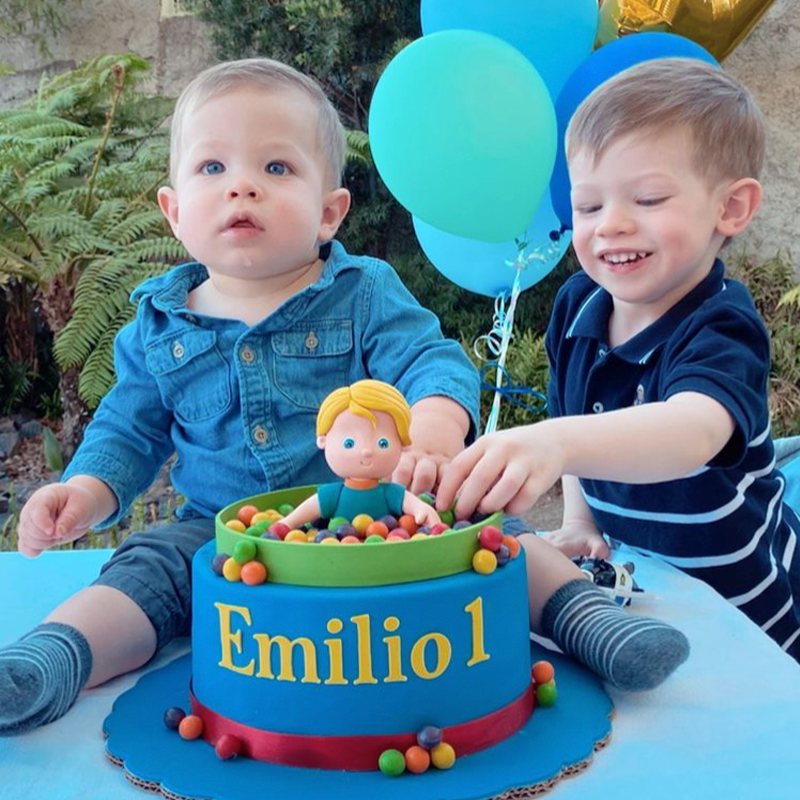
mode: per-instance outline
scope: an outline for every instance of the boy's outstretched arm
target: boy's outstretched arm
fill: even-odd
[[[469,430],[470,423],[468,414],[460,404],[444,396],[428,396],[411,406],[410,445],[404,452],[398,465],[392,475],[393,481],[409,488],[412,493],[417,494],[431,490],[437,483],[444,465],[464,449],[464,442]]]
[[[583,556],[594,558],[609,558],[610,550],[605,539],[597,527],[582,492],[578,478],[571,475],[563,475],[562,480],[564,509],[561,528],[543,533],[543,538],[549,542],[568,557]]]
[[[445,469],[437,496],[437,509],[449,508],[455,496],[459,497],[456,513],[458,517],[467,517],[477,508],[483,514],[504,508],[511,513],[523,513],[564,474],[587,478],[638,484],[654,483],[680,478],[703,466],[721,451],[734,433],[733,418],[723,405],[709,396],[693,392],[682,392],[664,401],[593,415],[561,417],[526,427],[502,431],[482,438],[454,459]]]

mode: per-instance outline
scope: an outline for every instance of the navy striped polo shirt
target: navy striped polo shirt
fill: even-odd
[[[584,497],[601,532],[648,555],[655,555],[707,583],[746,614],[792,656],[800,661],[800,555],[797,547],[800,519],[782,500],[786,481],[776,468],[767,401],[770,362],[768,334],[745,285],[725,277],[723,263],[717,260],[708,276],[660,318],[625,343],[612,349],[608,343],[608,324],[613,302],[611,295],[582,272],[572,276],[558,292],[546,337],[550,365],[549,404],[551,416],[590,414],[664,400],[680,392],[695,391],[713,397],[729,411],[735,422],[735,433],[721,452],[704,467],[678,480],[636,485],[609,481],[580,479]]]

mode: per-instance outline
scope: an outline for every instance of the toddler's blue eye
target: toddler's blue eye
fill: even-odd
[[[343,440],[343,448],[346,449],[352,449],[355,447],[355,443],[354,439],[348,437]]]
[[[281,162],[271,162],[267,165],[266,169],[267,173],[272,175],[281,176],[285,175],[287,171],[286,165]]]
[[[383,437],[378,440],[377,444],[379,449],[385,450],[389,448],[390,444],[389,439]]]
[[[209,161],[202,166],[201,170],[204,174],[209,175],[214,175],[221,174],[225,171],[225,167],[221,162],[217,161]]]

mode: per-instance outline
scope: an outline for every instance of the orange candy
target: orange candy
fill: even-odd
[[[265,582],[267,578],[267,568],[260,562],[254,560],[246,563],[241,567],[240,575],[242,582],[248,585],[258,585]]]
[[[284,538],[283,542],[293,543],[308,543],[308,537],[306,533],[298,529],[295,529],[288,532]]]
[[[503,538],[502,543],[508,548],[510,556],[512,559],[517,557],[521,549],[521,547],[516,537],[505,535]]]
[[[341,544],[345,545],[354,544],[360,544],[361,540],[356,536],[350,535],[346,535],[341,540]]]
[[[253,517],[259,510],[253,505],[246,505],[239,509],[237,516],[239,520],[246,526],[250,526]]]
[[[181,737],[188,740],[198,739],[202,734],[204,726],[201,717],[194,715],[188,715],[179,723],[178,731]]]
[[[411,515],[406,514],[400,517],[398,521],[398,527],[402,528],[412,535],[416,533],[418,528],[415,518]]]
[[[389,532],[388,527],[383,522],[377,521],[373,521],[366,529],[366,536],[374,535],[378,535],[385,539]]]
[[[550,662],[543,660],[535,663],[532,668],[532,677],[535,683],[540,684],[547,683],[553,679],[554,675],[554,668]]]
[[[429,751],[419,745],[415,745],[408,748],[405,752],[405,757],[406,769],[410,772],[418,774],[424,773],[430,767],[431,759]]]

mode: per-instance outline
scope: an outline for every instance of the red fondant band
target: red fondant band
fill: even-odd
[[[379,756],[384,750],[392,748],[403,751],[416,743],[416,733],[358,736],[312,736],[270,732],[245,725],[222,716],[207,708],[190,692],[192,712],[204,721],[204,739],[214,745],[223,734],[234,734],[242,743],[242,755],[270,763],[300,767],[358,771],[377,770]],[[444,728],[444,740],[453,747],[458,758],[492,746],[512,735],[526,723],[533,711],[535,694],[532,685],[521,695],[505,707],[475,720]]]

